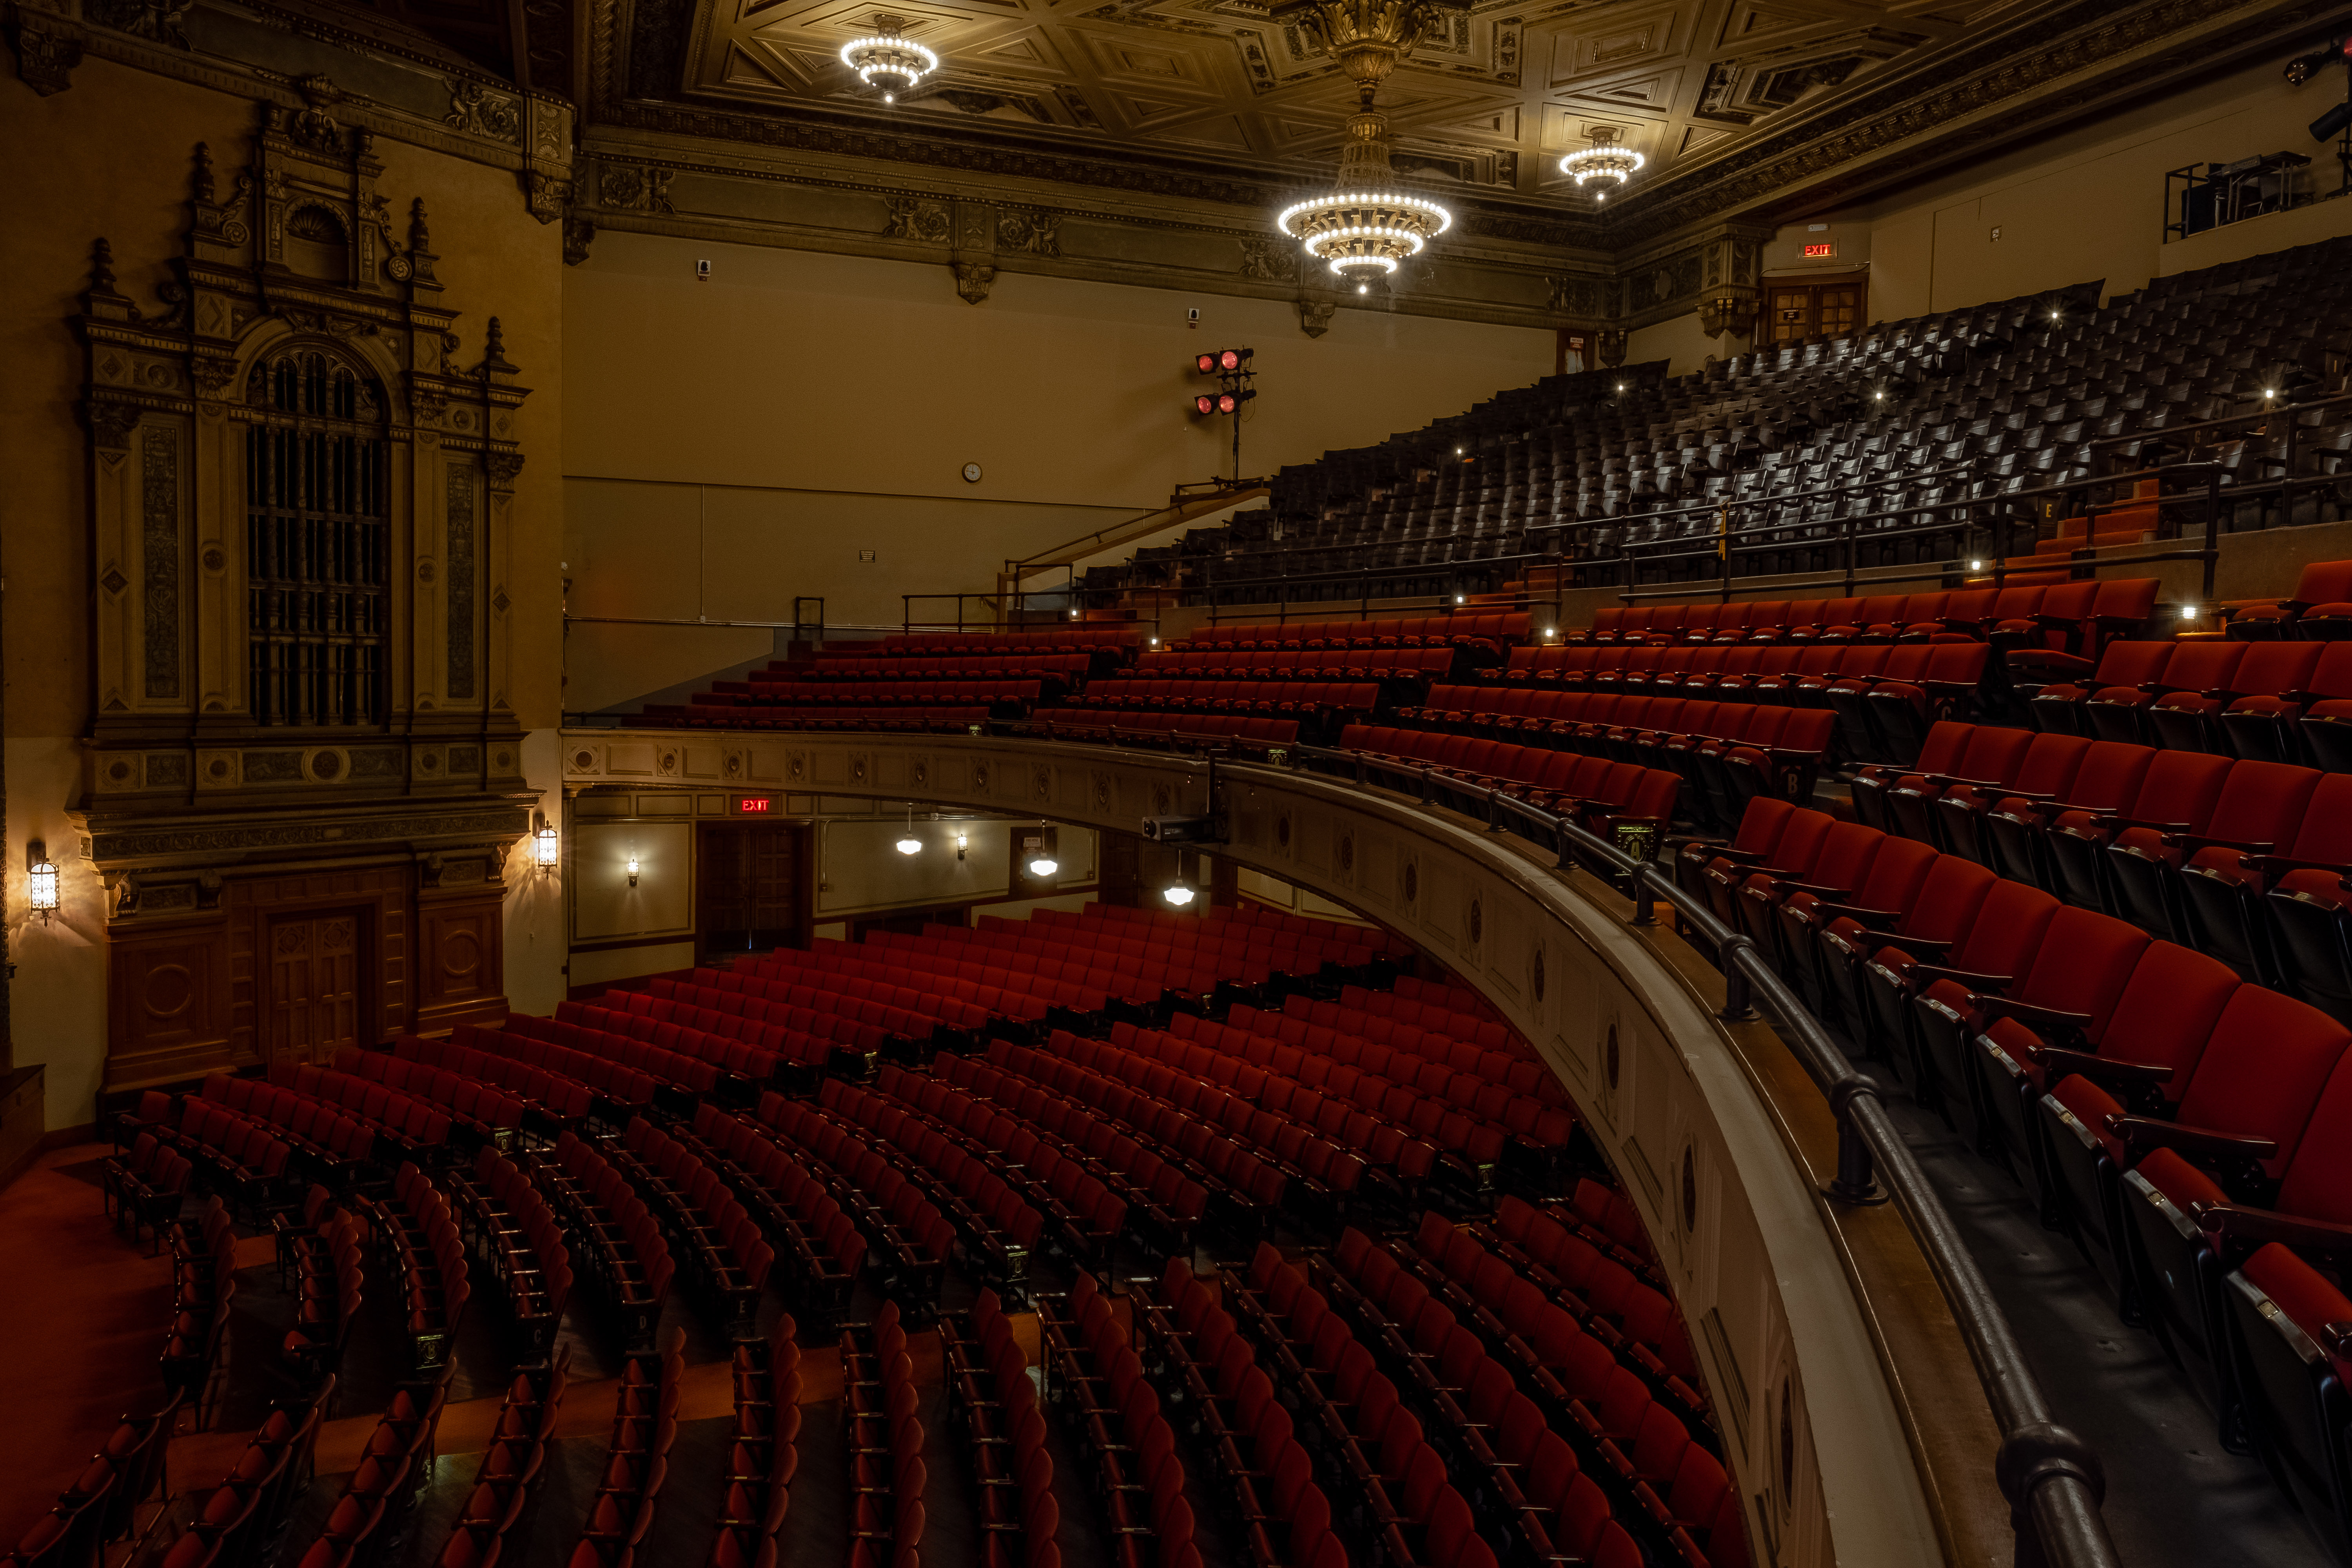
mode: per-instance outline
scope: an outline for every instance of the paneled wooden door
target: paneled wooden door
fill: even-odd
[[[344,910],[270,917],[267,929],[269,971],[268,1053],[269,1062],[313,1063],[330,1061],[340,1047],[360,1044],[362,952],[367,916],[364,910]]]
[[[1839,337],[1852,334],[1862,325],[1867,275],[1859,273],[1836,278],[1799,280],[1767,279],[1765,286],[1766,302],[1763,341],[1777,343],[1814,336]]]
[[[801,880],[804,863],[803,829],[789,824],[705,824],[698,830],[697,935],[699,954],[770,950],[803,940],[805,900]]]

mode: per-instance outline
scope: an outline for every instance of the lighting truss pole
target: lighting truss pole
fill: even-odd
[[[1232,448],[1235,483],[1241,479],[1241,430],[1243,405],[1258,395],[1250,384],[1256,373],[1248,366],[1255,351],[1246,348],[1200,353],[1195,356],[1196,374],[1215,376],[1220,389],[1216,394],[1197,394],[1193,399],[1193,414],[1203,418],[1230,414],[1233,421]]]

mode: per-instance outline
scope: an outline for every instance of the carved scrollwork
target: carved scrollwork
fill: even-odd
[[[341,100],[343,94],[326,75],[315,74],[301,78],[294,84],[304,99],[304,108],[294,112],[286,126],[286,134],[294,144],[339,157],[345,150],[342,129],[328,110]]]
[[[602,170],[597,193],[598,203],[604,207],[670,215],[676,212],[667,192],[674,174],[670,170],[608,163]]]
[[[82,59],[84,37],[82,28],[66,17],[19,4],[6,32],[16,57],[19,78],[38,95],[46,97],[67,89],[71,73]]]
[[[997,269],[991,264],[960,262],[952,264],[958,294],[968,302],[977,304],[986,300],[992,287]]]
[[[1328,331],[1336,309],[1336,300],[1302,298],[1297,301],[1302,332],[1311,338],[1318,338]]]
[[[1060,256],[1058,229],[1061,220],[1060,214],[1009,208],[999,216],[997,226],[997,247],[1000,253],[1024,253],[1055,259]]]
[[[562,258],[567,266],[582,265],[588,258],[591,244],[597,230],[593,220],[575,215],[565,218],[562,244]]]
[[[450,82],[450,110],[443,122],[452,129],[520,145],[522,134],[522,117],[520,100],[478,83]]]
[[[1298,254],[1294,247],[1285,243],[1253,237],[1241,240],[1242,263],[1240,272],[1243,279],[1273,282],[1291,282],[1297,279]]]
[[[931,244],[946,243],[950,237],[950,218],[948,207],[940,202],[913,197],[895,197],[888,200],[889,218],[881,235],[885,238]]]
[[[110,450],[128,450],[131,437],[146,410],[138,405],[110,400],[93,399],[86,406],[86,417],[95,447]]]
[[[573,188],[572,181],[533,171],[526,174],[527,206],[531,216],[542,224],[553,223],[563,217],[573,198]]]
[[[189,47],[183,21],[192,0],[85,0],[84,16],[98,25],[157,42],[168,43],[183,48]]]

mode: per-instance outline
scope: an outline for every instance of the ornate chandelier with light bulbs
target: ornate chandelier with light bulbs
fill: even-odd
[[[1605,201],[1609,191],[1621,186],[1644,165],[1643,155],[1621,143],[1616,128],[1595,128],[1588,147],[1567,154],[1560,160],[1560,172],[1572,177],[1580,189],[1591,188],[1596,202]]]
[[[1372,280],[1387,277],[1451,226],[1451,214],[1440,203],[1402,190],[1391,164],[1386,119],[1373,108],[1376,90],[1402,58],[1464,5],[1459,0],[1297,0],[1272,12],[1276,20],[1297,17],[1360,87],[1360,110],[1349,120],[1334,188],[1325,195],[1287,206],[1276,217],[1276,226],[1338,277],[1367,293]]]
[[[931,50],[903,37],[903,19],[893,16],[877,15],[872,21],[876,35],[850,40],[840,51],[840,59],[857,72],[866,86],[881,86],[885,103],[894,102],[898,92],[910,89],[939,66],[938,58]]]

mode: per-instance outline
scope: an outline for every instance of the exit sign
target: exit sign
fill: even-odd
[[[1833,258],[1835,254],[1835,242],[1825,241],[1822,242],[1808,243],[1803,246],[1803,256],[1808,258]]]
[[[739,811],[745,814],[763,814],[770,811],[772,804],[772,797],[742,797],[738,802]]]

